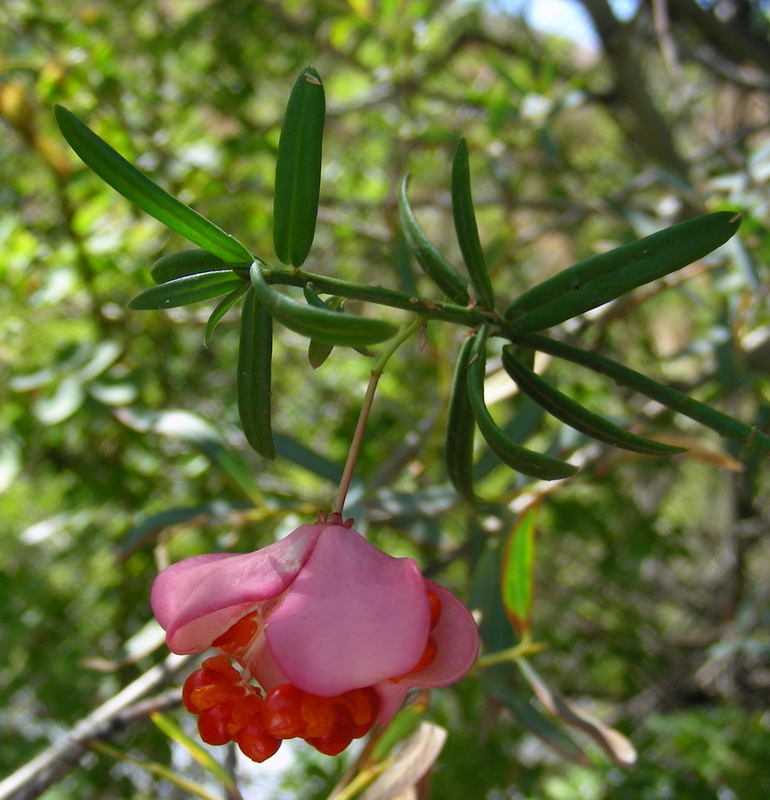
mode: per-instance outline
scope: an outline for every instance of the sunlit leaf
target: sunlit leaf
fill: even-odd
[[[314,238],[319,198],[325,106],[324,89],[318,72],[310,65],[296,80],[289,99],[280,136],[275,182],[273,234],[275,252],[283,263],[299,267],[306,259]]]
[[[160,221],[193,243],[230,263],[249,263],[253,258],[246,248],[235,239],[208,220],[169,194],[132,165],[122,156],[64,107],[56,104],[54,111],[58,125],[65,139],[88,167],[123,196]]]
[[[108,368],[112,366],[119,357],[122,351],[121,345],[114,341],[109,340],[105,340],[94,344],[85,362],[74,370],[74,374],[82,381],[90,381],[103,374]]]
[[[183,410],[172,410],[161,412],[141,412],[129,407],[115,410],[115,416],[128,427],[139,432],[150,432],[191,443],[204,455],[227,483],[243,497],[255,503],[261,498],[259,490],[254,482],[250,468],[238,453],[230,448],[218,430],[198,415]]]
[[[206,800],[218,800],[218,797],[199,784],[181,776],[174,769],[158,763],[134,758],[122,753],[119,749],[98,740],[88,740],[83,743],[93,750],[120,761],[133,765],[169,782],[170,784],[191,795]]]
[[[399,711],[384,729],[377,732],[375,742],[369,757],[375,762],[384,760],[396,746],[407,738],[415,729],[419,725],[429,706],[429,693],[423,690],[414,701]]]
[[[8,439],[0,443],[0,494],[12,486],[15,479],[22,469],[22,456],[20,444],[14,439]]]
[[[501,586],[503,604],[510,621],[521,637],[530,629],[533,586],[533,574],[535,543],[535,530],[539,508],[539,504],[532,504],[520,514],[507,536],[504,548],[501,575]]]
[[[36,399],[33,406],[34,412],[38,419],[45,425],[56,425],[70,418],[81,406],[86,397],[86,393],[82,383],[79,379],[73,376],[66,376],[58,384],[52,393],[47,396]]]
[[[111,653],[111,658],[95,655],[80,662],[85,668],[106,672],[114,672],[147,657],[160,648],[165,642],[165,633],[155,619],[152,618],[121,644],[117,650]]]
[[[118,545],[118,559],[123,561],[140,547],[155,539],[169,528],[191,525],[197,522],[203,523],[212,521],[225,522],[230,514],[253,508],[253,502],[243,501],[230,502],[219,499],[210,502],[189,506],[168,508],[141,518],[140,522],[130,529]]]
[[[168,737],[179,745],[197,762],[204,768],[225,788],[232,792],[237,788],[233,776],[212,757],[211,753],[184,732],[175,720],[167,715],[155,712],[150,715],[151,721]]]
[[[474,517],[469,526],[471,535],[476,548],[481,551],[474,567],[469,602],[469,607],[480,610],[481,618],[479,627],[486,652],[502,652],[515,645],[518,639],[505,611],[502,600],[502,580],[501,567],[506,537],[498,536],[491,542],[488,532],[484,531],[478,517]]]

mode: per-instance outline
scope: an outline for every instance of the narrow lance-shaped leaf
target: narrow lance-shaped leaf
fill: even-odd
[[[523,636],[530,629],[533,588],[533,574],[536,522],[539,509],[538,504],[532,504],[521,513],[509,533],[504,546],[501,576],[502,600],[507,616],[519,635]]]
[[[429,692],[423,689],[409,705],[401,709],[387,725],[377,731],[373,738],[373,744],[370,757],[375,762],[383,761],[399,743],[403,742],[417,727],[427,711],[429,704]]]
[[[166,192],[135,167],[64,107],[57,105],[54,110],[57,122],[64,137],[76,153],[90,169],[122,195],[142,209],[193,243],[230,263],[250,263],[253,257],[242,244],[208,220]]]
[[[467,281],[445,258],[429,240],[418,223],[407,198],[406,189],[409,175],[405,175],[400,184],[398,199],[400,221],[408,247],[426,273],[452,302],[465,306],[470,300]]]
[[[544,716],[531,702],[530,692],[524,692],[511,686],[509,681],[503,680],[493,671],[487,671],[481,677],[487,692],[509,708],[518,722],[541,739],[556,752],[575,763],[587,768],[591,768],[591,762],[583,750],[560,728],[548,717]]]
[[[467,372],[475,340],[473,336],[467,338],[460,349],[453,376],[447,419],[445,454],[446,467],[451,483],[459,494],[474,505],[477,499],[473,487],[473,448],[475,429],[475,420],[470,402],[467,383],[468,379]]]
[[[633,766],[637,759],[637,753],[629,739],[615,729],[606,725],[563,697],[548,686],[526,659],[517,659],[517,664],[540,702],[551,714],[567,724],[584,732],[598,743],[617,766],[627,768]]]
[[[130,301],[128,307],[133,310],[155,310],[172,308],[204,301],[228,293],[241,287],[247,282],[232,271],[226,272],[210,272],[182,277],[160,284],[145,291]]]
[[[207,770],[229,791],[233,793],[237,790],[233,776],[213,758],[209,751],[185,733],[174,719],[158,712],[153,712],[149,715],[153,723],[168,737],[184,748],[191,757]]]
[[[765,455],[770,455],[770,437],[757,428],[746,424],[712,408],[673,388],[660,383],[594,351],[586,351],[541,335],[528,334],[515,337],[517,344],[521,344],[586,367],[612,380],[617,384],[642,393],[659,403],[700,423],[722,435]]]
[[[327,309],[339,313],[344,313],[345,296],[332,296],[325,300],[320,298],[311,284],[305,284],[303,291],[308,304],[323,309]],[[308,361],[313,369],[320,367],[326,360],[333,350],[333,346],[316,340],[311,340],[308,347]],[[374,351],[364,346],[357,346],[352,348],[366,357],[371,357],[375,355]]]
[[[453,161],[451,186],[452,190],[452,206],[455,229],[462,254],[477,298],[481,306],[490,310],[494,308],[494,297],[490,279],[479,237],[472,198],[467,143],[463,137],[458,142]]]
[[[654,456],[667,456],[685,452],[685,448],[672,446],[633,434],[585,408],[556,389],[515,357],[511,346],[506,346],[503,350],[502,362],[505,369],[521,390],[556,418],[575,429],[598,440],[632,452]]]
[[[242,286],[235,289],[220,301],[210,316],[206,328],[204,336],[204,346],[207,346],[213,331],[221,320],[246,292],[250,287],[249,283],[243,282]]]
[[[308,361],[312,368],[316,369],[323,365],[333,350],[333,346],[316,340],[310,340],[308,347]],[[344,298],[338,297],[333,298],[328,303],[321,299],[308,283],[302,290],[308,303],[320,308],[328,308],[341,314],[341,310]]]
[[[175,770],[160,763],[136,759],[126,755],[120,750],[97,739],[92,739],[83,742],[90,750],[95,751],[121,762],[133,765],[134,769],[139,768],[165,781],[191,796],[197,797],[201,800],[217,800],[217,796],[198,783],[180,776]]]
[[[268,459],[275,459],[275,448],[272,435],[271,417],[272,318],[255,291],[251,286],[246,292],[242,310],[237,372],[237,402],[239,414],[246,439],[259,454]]]
[[[121,422],[134,430],[142,432],[150,431],[170,438],[189,442],[199,449],[214,468],[231,487],[253,505],[260,500],[260,492],[255,483],[250,469],[239,453],[230,447],[220,432],[208,422],[196,415],[189,412],[175,410],[155,413],[151,412],[138,412],[132,407],[125,407],[117,410],[116,415]]]
[[[737,231],[741,216],[731,212],[718,212],[684,222],[605,253],[576,264],[523,294],[509,305],[505,312],[507,323],[506,330],[516,333],[528,333],[553,326],[612,300],[642,285],[661,278],[707,255],[728,240]]]
[[[486,328],[482,328],[475,343],[468,369],[468,392],[475,419],[482,435],[498,458],[513,469],[526,475],[547,480],[561,479],[576,474],[578,468],[565,462],[551,458],[527,449],[508,438],[502,430],[495,423],[486,407],[484,400],[484,382],[485,354],[487,333]]]
[[[174,279],[190,275],[216,271],[225,271],[232,270],[233,265],[204,250],[194,249],[163,256],[156,261],[151,268],[151,277],[156,284],[164,283]],[[249,261],[243,265],[247,270],[251,261]]]
[[[309,65],[295,82],[289,99],[280,136],[276,168],[273,227],[274,248],[278,257],[283,263],[299,267],[306,259],[314,237],[319,200],[325,103],[324,89],[317,71]]]
[[[259,262],[252,263],[250,273],[252,284],[259,298],[273,317],[287,327],[308,338],[331,345],[364,346],[381,342],[393,336],[397,331],[396,327],[384,321],[364,318],[336,312],[330,309],[302,303],[287,296],[272,288],[264,279]]]

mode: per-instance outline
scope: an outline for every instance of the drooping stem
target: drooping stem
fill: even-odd
[[[336,515],[342,515],[344,505],[360,450],[379,379],[388,360],[404,342],[424,324],[424,319],[418,315],[404,325],[397,335],[386,343],[385,347],[378,357],[371,371],[369,381],[364,399],[355,429],[331,514]]]

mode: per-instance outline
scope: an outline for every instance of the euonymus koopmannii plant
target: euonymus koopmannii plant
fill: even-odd
[[[458,680],[470,670],[478,652],[478,635],[468,610],[449,591],[423,578],[412,559],[393,559],[368,545],[341,514],[379,375],[396,348],[424,324],[451,324],[468,331],[457,357],[449,405],[445,450],[448,476],[456,491],[471,504],[482,504],[474,481],[474,439],[477,428],[489,449],[512,470],[542,480],[567,480],[578,468],[553,454],[532,451],[496,423],[487,407],[484,388],[489,339],[503,339],[502,365],[521,391],[551,415],[586,436],[646,456],[667,457],[683,450],[633,433],[574,402],[532,368],[536,351],[588,368],[761,453],[770,455],[770,436],[600,354],[564,341],[559,325],[703,258],[736,234],[741,216],[726,210],[689,220],[573,265],[511,300],[496,296],[476,222],[467,143],[459,140],[451,168],[452,216],[464,270],[451,263],[425,235],[408,200],[406,175],[398,191],[399,216],[407,247],[436,287],[436,296],[428,298],[302,269],[312,249],[319,201],[325,105],[323,81],[310,66],[299,75],[290,96],[280,136],[276,168],[273,237],[278,266],[173,197],[127,161],[69,111],[57,105],[55,115],[63,135],[85,164],[118,192],[188,240],[198,248],[159,258],[150,271],[155,284],[129,303],[136,310],[159,310],[220,298],[205,329],[206,342],[221,319],[241,303],[236,402],[245,437],[257,453],[272,460],[277,453],[271,427],[273,335],[275,322],[307,339],[310,365],[318,367],[340,346],[376,359],[340,486],[329,512],[314,525],[301,526],[282,542],[246,555],[218,554],[185,560],[161,573],[153,591],[153,607],[173,650],[190,653],[213,647],[221,653],[191,675],[185,687],[184,705],[198,716],[201,736],[212,745],[233,741],[258,762],[273,754],[284,738],[303,738],[322,752],[336,754],[378,722],[390,721],[409,687],[439,687]],[[530,591],[514,592],[516,627],[528,631]],[[348,314],[346,300],[362,301],[379,309],[376,317]],[[247,671],[245,677],[230,665],[230,657]],[[303,298],[292,296],[286,287],[301,288]]]

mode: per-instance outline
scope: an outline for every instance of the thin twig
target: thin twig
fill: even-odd
[[[67,735],[51,745],[0,783],[0,800],[33,800],[38,797],[78,764],[81,757],[89,749],[82,743],[88,740],[104,738],[138,719],[146,718],[153,711],[168,707],[170,702],[178,703],[178,692],[173,698],[163,695],[161,699],[151,702],[140,703],[144,698],[169,684],[183,666],[190,662],[196,656],[180,656],[171,654],[162,664],[154,666],[75,725]]]

